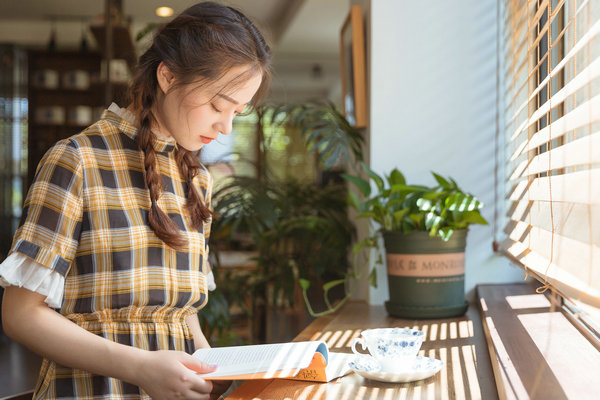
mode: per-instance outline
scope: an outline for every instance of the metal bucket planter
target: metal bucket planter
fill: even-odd
[[[465,276],[465,251],[467,230],[455,231],[446,243],[438,237],[430,237],[428,232],[415,232],[408,234],[397,232],[384,232],[383,236],[386,250],[389,292],[389,300],[385,304],[387,312],[392,316],[413,319],[443,318],[463,315],[466,311],[464,276]]]

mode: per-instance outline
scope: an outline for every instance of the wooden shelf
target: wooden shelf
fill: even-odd
[[[94,108],[104,108],[109,106],[104,101],[105,83],[101,82],[90,82],[90,86],[86,89],[65,88],[60,86],[54,89],[39,87],[30,84],[28,88],[28,177],[27,188],[32,181],[37,165],[47,150],[57,141],[76,134],[86,128],[88,124],[74,124],[69,122],[67,114],[69,110],[77,106],[86,106]],[[76,70],[82,70],[87,72],[91,79],[99,79],[101,66],[102,56],[99,52],[86,52],[67,50],[48,51],[42,50],[30,50],[28,54],[28,66],[29,82],[33,83],[35,72],[45,70],[55,70],[59,76],[59,85],[62,84],[62,78],[65,73]],[[66,121],[60,124],[44,123],[35,122],[36,111],[42,107],[55,106],[62,107],[65,112]],[[128,85],[123,83],[112,83],[113,95],[113,100],[123,106]]]

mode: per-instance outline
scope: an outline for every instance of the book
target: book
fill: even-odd
[[[321,382],[328,382],[349,372],[348,360],[353,354],[337,353],[329,352],[326,343],[322,341],[306,341],[285,343],[207,348],[200,349],[194,352],[193,356],[205,363],[219,366],[216,371],[206,374],[201,374],[203,379],[212,380],[239,380],[283,378]]]

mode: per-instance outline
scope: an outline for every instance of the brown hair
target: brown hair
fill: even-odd
[[[156,75],[159,64],[163,61],[175,77],[175,87],[182,87],[191,84],[208,85],[222,78],[232,67],[245,66],[249,68],[227,85],[239,83],[257,73],[262,73],[262,82],[251,103],[252,107],[266,96],[270,82],[270,49],[256,27],[238,10],[212,2],[203,2],[190,7],[157,31],[149,48],[140,58],[130,91],[133,107],[140,121],[137,144],[144,151],[145,159],[146,181],[150,192],[151,206],[149,214],[149,223],[156,235],[171,247],[178,249],[183,248],[187,242],[172,219],[158,206],[157,201],[162,190],[162,179],[156,169],[156,154],[152,145],[153,135],[151,128],[157,121],[152,111],[159,88]],[[192,182],[202,167],[198,159],[198,152],[191,152],[177,145],[176,159],[181,175],[188,183],[188,195],[186,206],[194,229],[200,229],[212,214],[200,197]]]

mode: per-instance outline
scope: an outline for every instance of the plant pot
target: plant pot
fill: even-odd
[[[467,229],[454,232],[450,239],[446,243],[440,237],[430,237],[428,232],[415,232],[408,234],[394,231],[384,232],[383,236],[385,245],[388,275],[389,294],[390,298],[385,304],[387,312],[392,316],[404,318],[417,319],[443,318],[463,315],[466,311],[464,278],[465,274],[465,253]]]

